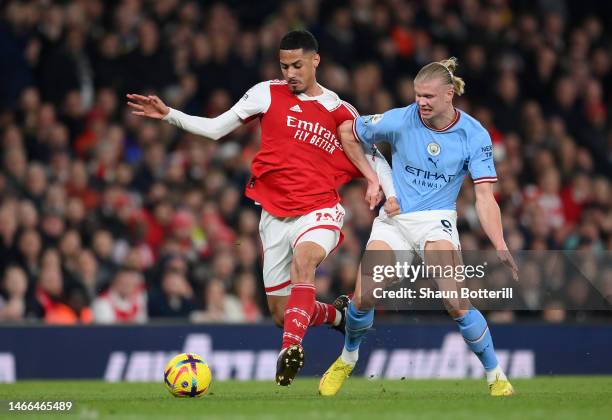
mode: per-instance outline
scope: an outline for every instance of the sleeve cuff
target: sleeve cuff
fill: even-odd
[[[357,133],[356,125],[359,117],[358,117],[354,119],[352,123],[352,131],[354,136],[359,142],[364,143],[365,143],[359,136]]]
[[[475,184],[486,183],[496,183],[498,179],[496,176],[490,177],[492,176],[487,176],[489,177],[481,177],[473,179],[473,183]]]
[[[169,106],[169,110],[168,114],[163,117],[163,120],[166,121],[171,122],[175,120],[176,120],[178,112],[178,111],[170,107]]]

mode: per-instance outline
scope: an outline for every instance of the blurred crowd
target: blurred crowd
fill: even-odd
[[[455,104],[481,121],[493,138],[499,181],[494,188],[502,210],[506,239],[511,250],[576,250],[600,253],[612,250],[612,115],[612,78],[611,11],[607,2],[591,1],[430,0],[270,1],[116,0],[7,0],[0,7],[0,322],[41,319],[49,323],[121,323],[173,318],[195,322],[257,322],[267,315],[261,275],[261,252],[258,234],[259,208],[242,196],[250,163],[259,146],[259,124],[248,124],[218,142],[199,138],[163,123],[132,116],[125,105],[125,93],[156,93],[171,106],[191,114],[212,117],[224,112],[257,81],[279,78],[278,42],[287,30],[307,28],[318,37],[322,59],[317,79],[356,107],[361,114],[379,113],[414,102],[413,77],[422,65],[452,56],[459,57],[459,74],[466,82],[466,92]],[[347,213],[344,245],[317,270],[318,298],[329,302],[338,294],[352,291],[360,257],[374,217],[363,201],[364,185],[356,180],[341,189]],[[462,245],[465,250],[490,248],[475,214],[473,187],[466,185],[457,204]],[[567,319],[566,311],[540,312],[549,322]],[[530,266],[533,276],[548,276],[544,266]],[[510,311],[497,319],[511,321],[518,316]]]

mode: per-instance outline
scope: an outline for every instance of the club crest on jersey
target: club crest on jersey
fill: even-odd
[[[383,114],[376,114],[372,115],[369,115],[364,117],[363,122],[365,124],[370,124],[374,125],[378,123],[383,118]]]
[[[440,154],[441,150],[441,149],[440,145],[434,142],[432,142],[427,145],[427,149],[428,153],[432,156],[437,156]]]
[[[299,105],[298,104],[294,105],[294,106],[290,108],[290,111],[297,112],[301,113],[302,111]]]

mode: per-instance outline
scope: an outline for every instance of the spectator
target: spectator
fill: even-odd
[[[28,166],[25,181],[25,196],[34,203],[37,208],[41,208],[43,202],[43,198],[47,188],[47,179],[44,167],[41,164],[33,163]]]
[[[242,317],[245,322],[256,322],[260,320],[262,316],[260,306],[257,300],[256,292],[257,288],[256,278],[252,271],[245,271],[238,275],[234,289],[235,289],[235,293],[240,303],[242,311]]]
[[[212,279],[207,284],[204,295],[204,310],[196,311],[192,313],[191,320],[198,323],[211,322],[239,322],[244,321],[244,313],[240,303],[236,297],[226,293],[225,287],[222,281],[218,279]]]
[[[148,312],[150,318],[181,318],[186,320],[195,308],[193,300],[193,292],[189,283],[182,274],[173,270],[169,270],[163,276],[161,282],[161,290],[157,290],[153,289],[148,304],[149,309]]]
[[[139,272],[133,269],[121,269],[115,276],[108,290],[97,297],[94,301],[92,305],[93,316],[94,322],[106,324],[115,323],[121,324],[130,323],[143,323],[147,321],[147,295],[143,277]]]
[[[0,321],[19,321],[25,319],[26,307],[26,302],[25,298],[28,287],[28,283],[26,275],[23,269],[18,266],[10,266],[5,270],[0,291]]]
[[[89,186],[89,175],[84,161],[76,160],[71,165],[69,178],[66,184],[66,191],[68,196],[79,198],[87,210],[94,210],[98,204],[99,200],[98,193]]]
[[[104,284],[104,280],[100,271],[98,263],[93,253],[87,249],[83,249],[79,252],[76,270],[79,285],[81,285],[86,293],[88,299],[93,300],[97,294],[102,291]]]
[[[18,248],[20,264],[28,276],[29,280],[29,284],[34,284],[35,280],[38,276],[40,272],[40,264],[39,260],[42,250],[42,241],[39,233],[33,229],[25,230],[20,236],[18,240]]]
[[[228,251],[222,251],[216,254],[212,262],[212,274],[216,279],[221,280],[228,288],[234,281],[237,267],[236,262],[236,258],[232,252]]]
[[[18,226],[13,207],[5,203],[4,205],[0,206],[0,255],[4,256],[0,260],[0,269],[4,269],[5,265],[11,262],[16,262],[18,258],[17,250],[15,246]]]
[[[19,203],[19,207],[18,214],[19,224],[22,229],[37,229],[39,222],[39,215],[37,210],[32,201],[28,200],[23,200]]]
[[[28,315],[42,319],[47,323],[65,323],[65,319],[69,317],[70,310],[64,302],[63,280],[61,271],[57,270],[46,270],[41,272],[37,280],[34,295],[29,304],[27,309]]]
[[[114,247],[114,240],[112,235],[109,231],[103,230],[97,230],[94,234],[92,240],[92,249],[98,263],[101,286],[104,287],[108,286],[118,267],[114,260],[112,255]]]

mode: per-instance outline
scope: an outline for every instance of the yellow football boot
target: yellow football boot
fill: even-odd
[[[337,394],[345,381],[350,375],[354,369],[354,365],[348,364],[343,361],[339,357],[328,369],[321,378],[319,386],[319,394],[323,396],[333,396]]]
[[[512,384],[507,380],[503,380],[499,378],[499,375],[497,375],[496,380],[489,385],[490,395],[495,397],[502,396],[510,396],[514,394],[514,390]]]

